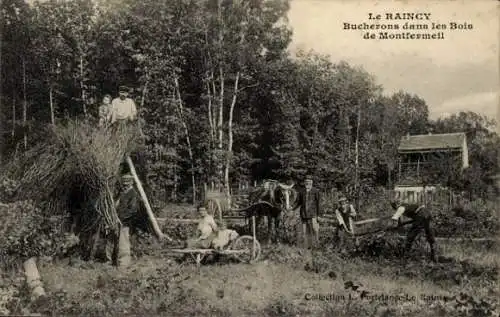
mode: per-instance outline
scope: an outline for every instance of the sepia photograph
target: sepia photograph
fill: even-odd
[[[500,200],[500,2],[492,0],[356,0],[1,0],[0,45],[0,316],[95,316],[99,317],[166,316],[363,317],[500,316],[499,258]]]

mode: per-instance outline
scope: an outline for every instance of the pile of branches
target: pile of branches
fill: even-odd
[[[122,162],[126,156],[137,150],[141,143],[141,138],[138,127],[131,125],[120,125],[109,128],[99,127],[90,122],[71,120],[62,125],[50,126],[44,132],[44,141],[28,151],[15,165],[11,176],[21,180],[17,193],[18,199],[33,199],[42,206],[44,213],[54,215],[71,213],[73,224],[81,232],[89,232],[105,226],[106,230],[115,231],[119,230],[119,221],[115,207],[114,199],[119,183]]]

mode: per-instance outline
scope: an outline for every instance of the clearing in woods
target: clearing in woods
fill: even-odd
[[[40,263],[39,269],[50,297],[34,311],[67,315],[136,316],[140,315],[161,316],[243,316],[433,316],[440,314],[454,316],[473,311],[485,316],[495,313],[495,305],[499,296],[497,284],[498,253],[494,245],[487,245],[483,242],[465,242],[441,241],[439,245],[440,255],[439,263],[428,262],[424,243],[418,243],[409,261],[402,263],[397,257],[383,252],[377,255],[350,254],[341,256],[330,242],[325,242],[321,250],[312,252],[285,245],[274,245],[264,248],[261,261],[252,265],[242,264],[224,260],[204,265],[198,271],[192,263],[183,263],[165,253],[169,243],[161,244],[150,240],[136,243],[134,247],[137,256],[129,270],[121,271],[102,264],[77,262],[69,265],[67,260],[57,263]]]

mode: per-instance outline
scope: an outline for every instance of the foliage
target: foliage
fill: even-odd
[[[64,216],[51,216],[43,212],[30,201],[20,201],[13,203],[0,206],[0,212],[2,219],[2,224],[0,230],[0,259],[2,259],[0,265],[2,269],[11,268],[21,261],[26,260],[31,257],[43,257],[47,256],[51,257],[64,256],[79,242],[77,237],[67,233],[64,229],[67,222]]]
[[[452,176],[447,182],[452,188],[468,191],[480,196],[494,188],[490,176],[500,171],[498,156],[499,136],[490,131],[492,122],[473,113],[463,113],[435,121],[430,120],[428,106],[421,97],[402,91],[386,96],[374,76],[361,68],[312,52],[299,52],[293,57],[286,51],[293,36],[286,19],[290,1],[275,0],[240,2],[174,0],[159,4],[155,1],[74,0],[65,2],[46,1],[29,4],[16,0],[3,1],[2,66],[2,103],[9,106],[1,109],[2,127],[1,144],[5,144],[4,161],[18,154],[24,145],[31,147],[44,137],[38,133],[53,115],[56,122],[72,117],[96,115],[98,102],[106,92],[113,94],[121,83],[133,88],[132,95],[138,106],[146,139],[146,152],[155,191],[162,199],[177,200],[200,192],[203,183],[218,180],[221,166],[227,168],[227,184],[271,178],[300,180],[306,173],[313,174],[322,189],[338,188],[349,192],[353,199],[362,200],[362,186],[391,186],[398,144],[403,134],[467,132],[471,166],[464,174]]]

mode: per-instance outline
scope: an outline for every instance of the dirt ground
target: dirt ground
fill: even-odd
[[[264,245],[261,260],[253,264],[244,264],[226,259],[204,265],[198,270],[192,262],[179,260],[168,252],[168,244],[147,240],[134,245],[136,257],[128,270],[120,270],[103,264],[67,260],[44,262],[39,260],[39,270],[49,296],[30,305],[29,311],[52,316],[280,316],[498,316],[498,270],[499,258],[497,246],[481,243],[439,241],[439,264],[427,261],[425,248],[421,242],[408,260],[404,262],[385,248],[379,254],[355,253],[342,254],[326,240],[320,250],[312,252],[284,244]]]

